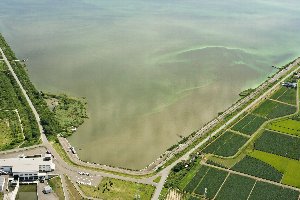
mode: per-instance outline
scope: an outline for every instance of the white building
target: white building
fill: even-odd
[[[21,182],[22,181],[30,181],[40,179],[44,179],[46,175],[46,172],[50,172],[55,170],[55,165],[52,161],[51,157],[48,155],[44,157],[40,156],[26,157],[14,158],[4,159],[0,159],[0,171],[3,171],[8,173],[14,177],[15,178],[19,178]]]
[[[4,189],[5,183],[5,178],[1,176],[0,177],[0,192],[3,192],[5,188]]]

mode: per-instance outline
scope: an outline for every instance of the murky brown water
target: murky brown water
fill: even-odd
[[[0,30],[8,40],[20,58],[29,58],[28,69],[33,81],[39,89],[55,92],[65,92],[72,95],[88,97],[90,119],[68,140],[76,147],[81,158],[88,161],[133,168],[142,168],[149,164],[169,147],[207,122],[238,99],[238,93],[247,88],[256,86],[274,72],[270,66],[282,64],[300,53],[299,40],[299,1],[289,1],[289,3],[273,2],[240,1],[231,0],[227,2],[194,0],[188,1],[171,0],[135,1],[131,0],[117,1],[66,1],[41,1],[2,0],[0,4]]]

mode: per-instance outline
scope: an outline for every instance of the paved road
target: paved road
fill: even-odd
[[[207,142],[210,138],[217,134],[229,124],[235,120],[250,108],[254,106],[270,94],[271,91],[281,83],[279,82],[272,87],[237,114],[233,117],[226,123],[219,128],[189,151],[180,158],[167,167],[158,174],[162,176],[159,184],[153,183],[153,177],[141,179],[137,179],[133,178],[120,176],[108,173],[91,171],[92,170],[84,170],[95,176],[100,176],[114,178],[129,181],[157,186],[154,194],[152,198],[154,200],[158,199],[164,183],[167,178],[170,171],[176,164],[183,160],[187,160],[190,154]],[[276,81],[286,73],[286,71],[290,69],[300,62],[300,57],[295,62],[288,67],[287,70],[283,70],[278,73],[272,78],[265,83],[260,86],[252,93],[238,102],[227,110],[221,115],[217,118],[210,122],[195,134],[195,136],[186,143],[181,145],[170,153],[169,159],[192,143],[195,140],[203,135],[207,130],[215,125],[228,114],[233,112],[249,101],[257,95],[261,91],[266,88],[269,84]],[[7,65],[25,97],[29,105],[33,112],[37,122],[38,122],[39,128],[40,133],[43,144],[48,150],[50,150],[55,157],[55,161],[57,168],[59,168],[61,172],[67,174],[71,176],[78,172],[82,170],[81,168],[70,166],[61,158],[49,142],[46,137],[43,133],[43,129],[40,123],[40,118],[37,112],[30,99],[19,80],[1,48],[0,49],[4,61]],[[296,71],[300,67],[288,74],[290,75]],[[145,171],[145,175],[149,173],[149,171]],[[125,170],[130,172],[131,175],[132,171],[129,170]],[[164,163],[162,163],[156,167],[158,167]]]
[[[40,123],[40,119],[39,115],[30,99],[14,71],[6,57],[2,49],[0,47],[0,51],[2,55],[4,62],[5,62],[21,90],[27,101],[33,113],[38,124],[42,142],[43,142],[43,146],[47,148],[52,154],[55,158],[56,169],[57,168],[61,175],[66,174],[70,177],[74,177],[74,176],[78,171],[82,171],[82,169],[80,168],[68,165],[59,155],[49,142],[43,132],[43,129]],[[92,170],[84,170],[84,171],[88,172],[92,175],[97,176],[107,177],[124,180],[138,183],[149,184],[154,186],[158,185],[157,184],[153,182],[151,178],[137,179],[134,178],[121,176],[108,173],[91,171]],[[16,150],[6,151],[2,153],[7,153],[20,151],[24,151],[24,149],[18,149],[20,150]],[[38,146],[36,146],[32,148],[35,148]],[[27,148],[27,149],[31,149],[31,148]]]
[[[152,198],[152,200],[154,200],[158,199],[162,189],[165,181],[170,171],[175,165],[183,160],[187,160],[192,153],[208,141],[209,141],[209,139],[217,134],[226,127],[237,119],[244,113],[248,110],[256,105],[265,98],[277,87],[282,83],[278,82],[263,94],[256,99],[237,114],[234,116],[210,135],[211,136],[207,137],[199,143],[193,148],[181,157],[159,173],[162,177],[156,188],[155,192]],[[287,70],[284,70],[275,75],[273,78],[269,79],[268,83],[272,83],[276,81],[281,77],[285,75],[285,76],[285,77],[282,81],[286,80],[286,79],[296,71],[299,70],[300,67],[298,67],[294,70],[286,75],[286,72],[294,67],[300,63],[300,58],[297,59],[297,60],[290,65],[289,66]],[[253,97],[256,96],[257,92],[255,92],[255,95],[252,95]]]

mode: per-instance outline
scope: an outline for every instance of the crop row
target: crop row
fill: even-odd
[[[276,93],[271,96],[271,99],[273,99],[290,104],[296,105],[296,98],[297,90],[293,88],[281,87]]]
[[[207,153],[211,153],[217,155],[226,157],[235,155],[242,146],[247,142],[248,138],[245,137],[241,135],[236,134],[230,131],[227,131],[220,136],[214,141],[206,147],[203,151],[203,152]]]
[[[251,135],[257,131],[260,127],[266,120],[265,118],[251,114],[249,114],[246,116],[232,127],[232,130],[238,131],[245,134],[250,135]]]
[[[285,188],[271,184],[263,182],[257,182],[250,196],[249,200],[298,200],[299,194],[299,192],[291,189]]]
[[[293,135],[300,136],[300,121],[292,119],[283,119],[283,120],[272,122],[268,125],[268,129],[270,129],[276,131]]]
[[[230,174],[217,196],[214,198],[217,200],[225,200],[242,199],[246,200],[248,197],[255,183],[255,180],[250,178],[234,174]]]
[[[270,165],[259,160],[248,156],[246,156],[246,157],[236,164],[234,166],[232,169],[233,170],[243,173],[258,177],[274,181],[279,182],[280,182],[281,178],[282,178],[282,174]]]
[[[273,101],[268,99],[268,100],[265,101],[254,110],[253,113],[257,114],[263,117],[266,117],[270,119],[276,118],[292,114],[296,112],[296,107],[281,103]]]
[[[264,132],[260,138],[255,142],[255,149],[266,152],[298,160],[300,157],[300,138],[278,133],[271,131],[264,131]]]

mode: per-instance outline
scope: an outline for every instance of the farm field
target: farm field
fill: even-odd
[[[297,90],[293,88],[282,87],[281,85],[281,88],[274,94],[270,97],[272,99],[287,103],[289,104],[296,105],[296,96]]]
[[[255,183],[255,180],[253,179],[241,176],[240,175],[230,174],[229,176],[222,187],[220,191],[215,198],[217,200],[227,200],[240,199],[244,199],[246,200],[250,193]]]
[[[276,131],[293,135],[298,136],[300,136],[300,121],[295,120],[291,119],[285,119],[281,120],[269,123],[267,128],[272,130]]]
[[[39,133],[38,126],[36,122],[33,114],[26,100],[17,84],[11,74],[7,71],[0,71],[0,123],[2,136],[1,136],[0,149],[3,150],[11,149],[22,143],[24,147],[25,146],[35,144],[39,142]],[[25,138],[21,137],[20,130],[20,124],[16,114],[16,109],[18,113],[22,122],[23,131]]]
[[[231,129],[248,135],[252,135],[253,133],[259,129],[259,128],[266,120],[265,118],[251,114],[249,114],[246,116],[233,126]]]
[[[281,183],[300,188],[300,170],[299,172],[300,166],[300,162],[299,160],[295,160],[280,156],[260,151],[255,150],[248,155],[262,161],[272,166],[280,172],[283,173],[283,177],[281,181]]]
[[[257,182],[250,196],[249,200],[298,200],[299,194],[300,193],[294,190],[283,188],[282,187],[267,183],[261,182]]]
[[[215,197],[214,196],[225,179],[227,175],[227,172],[226,172],[209,167],[205,166],[201,166],[201,167],[197,173],[193,178],[188,184],[184,190],[188,192],[193,194],[194,193],[199,195],[203,195],[205,191],[205,188],[207,188],[207,197],[211,198]]]
[[[274,132],[265,130],[263,133],[255,142],[255,149],[266,152],[286,157],[297,160],[300,158],[300,138]]]
[[[281,173],[273,167],[270,165],[264,162],[254,158],[247,156],[239,162],[232,168],[231,167],[232,170],[247,174],[254,176],[263,178],[269,180],[275,181],[276,182],[280,182],[280,181],[282,178],[282,173]]]
[[[247,142],[248,138],[238,134],[236,134],[230,131],[226,131],[225,133],[220,136],[214,141],[206,147],[203,151],[203,152],[207,153],[211,153],[217,155],[227,157],[235,155],[242,146]]]
[[[269,99],[265,101],[254,110],[253,113],[262,116],[260,117],[265,117],[269,119],[271,119],[281,117],[292,114],[296,112],[296,107],[294,106],[288,105],[270,100]]]
[[[209,169],[206,174],[200,182],[194,191],[195,194],[202,195],[205,193],[205,188],[207,188],[207,197],[209,198],[213,198],[216,194],[218,190],[224,181],[226,177],[228,174],[228,172],[223,171],[213,168],[209,168]]]

